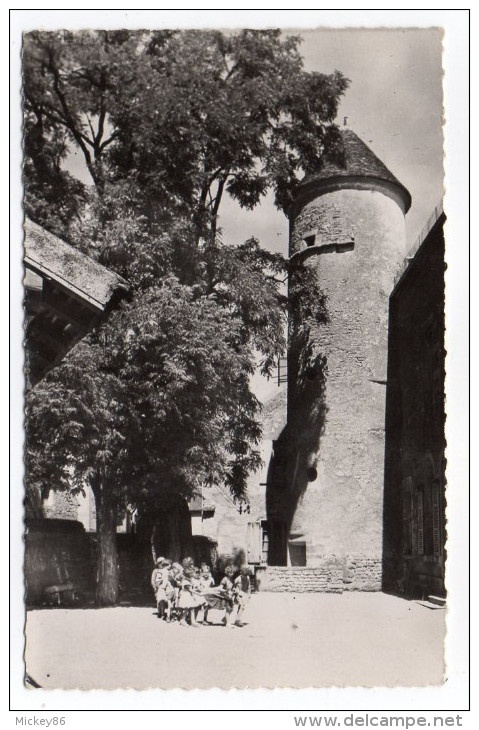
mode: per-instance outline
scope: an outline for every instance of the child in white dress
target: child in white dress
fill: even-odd
[[[193,590],[194,572],[188,569],[185,569],[181,582],[181,586],[178,601],[178,606],[181,611],[181,616],[180,625],[187,625],[188,623],[192,626],[198,626],[195,615],[195,611],[198,607],[198,602]]]
[[[203,597],[203,608],[204,606],[203,620],[199,623],[208,623],[208,604],[207,595],[214,586],[214,579],[211,573],[210,567],[206,564],[202,563],[201,569],[198,580],[198,584],[201,596]]]

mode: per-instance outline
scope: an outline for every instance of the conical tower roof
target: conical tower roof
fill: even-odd
[[[396,187],[404,202],[405,212],[411,207],[411,196],[409,192],[389,170],[384,164],[360,138],[350,128],[344,128],[341,132],[344,146],[345,166],[339,164],[330,160],[326,159],[318,170],[306,175],[298,187],[298,192],[301,193],[302,189],[308,188],[313,184],[316,188],[317,183],[339,181],[343,178],[349,178],[353,180],[368,179]]]

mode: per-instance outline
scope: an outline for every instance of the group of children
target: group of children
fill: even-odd
[[[185,558],[181,564],[160,556],[157,560],[151,579],[151,584],[155,594],[158,611],[158,617],[168,622],[177,617],[181,625],[199,626],[201,624],[212,624],[208,619],[209,609],[216,609],[224,612],[223,624],[228,628],[242,625],[241,618],[251,593],[250,569],[244,565],[236,577],[237,569],[231,564],[224,569],[224,576],[217,587],[208,564],[202,563],[200,568],[196,567],[192,558]]]

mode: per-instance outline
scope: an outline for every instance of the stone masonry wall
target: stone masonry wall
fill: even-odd
[[[377,591],[381,590],[382,576],[382,561],[379,559],[367,557],[360,555],[348,555],[345,560],[343,576],[343,591]]]
[[[94,547],[80,523],[68,520],[53,519],[37,520],[36,525],[25,534],[25,599],[28,605],[36,605],[44,603],[46,599],[45,588],[52,585],[73,583],[83,600],[93,594],[95,581],[95,556]]]
[[[354,236],[354,248],[343,252],[327,252],[309,256],[303,264],[315,274],[324,299],[322,321],[311,325],[306,343],[301,329],[291,339],[288,366],[288,437],[285,441],[286,467],[284,483],[277,487],[278,517],[291,527],[291,532],[304,536],[308,568],[321,566],[324,556],[362,555],[362,559],[351,564],[345,584],[351,590],[379,582],[375,566],[381,562],[384,467],[384,434],[388,333],[388,305],[395,274],[404,256],[405,244],[404,214],[395,201],[378,191],[344,189],[322,195],[304,206],[297,214],[292,230],[291,253],[300,249],[302,237],[313,228],[325,243],[331,233],[324,221],[335,221],[339,211],[343,237]]]
[[[361,556],[352,555],[344,557],[331,556],[323,559],[317,567],[289,567],[267,566],[258,568],[256,572],[256,583],[258,590],[270,592],[325,592],[340,593],[348,591],[379,591],[381,587],[381,561]]]
[[[343,589],[343,571],[340,561],[336,562],[331,558],[321,566],[316,568],[298,567],[289,567],[269,566],[257,569],[256,574],[256,584],[259,591],[278,592],[328,592],[341,593]]]

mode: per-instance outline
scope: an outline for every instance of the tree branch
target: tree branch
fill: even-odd
[[[106,140],[100,145],[99,150],[102,151],[108,145],[115,140],[119,136],[119,132],[115,131],[111,136],[111,137]]]
[[[100,81],[101,86],[100,107],[100,112],[98,121],[97,134],[94,138],[95,144],[101,153],[101,141],[103,136],[104,130],[104,125],[106,117],[106,113],[104,93],[106,89],[106,82],[104,73],[102,70]]]
[[[90,129],[92,138],[94,141],[95,137],[95,134],[88,114],[85,115]]]
[[[74,116],[70,110],[65,95],[62,90],[60,84],[61,84],[59,72],[55,66],[51,52],[49,54],[49,61],[47,66],[51,73],[53,78],[53,87],[61,106],[65,120],[64,124],[69,130],[82,151],[85,158],[86,164],[93,181],[97,187],[101,187],[101,181],[96,171],[89,151],[84,142],[89,142],[77,127]]]

